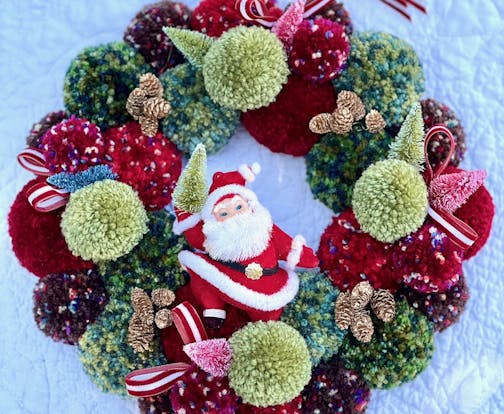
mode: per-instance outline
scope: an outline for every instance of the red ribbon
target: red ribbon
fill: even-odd
[[[42,152],[37,149],[32,147],[28,147],[23,150],[17,157],[18,162],[22,167],[38,176],[51,176],[52,174],[46,166],[46,161],[44,156]]]
[[[455,144],[453,136],[450,130],[443,125],[434,125],[427,133],[425,138],[424,147],[425,158],[427,167],[426,178],[427,186],[436,178],[443,174],[447,167],[452,157],[455,148]],[[441,228],[454,243],[464,250],[468,248],[478,239],[478,234],[471,227],[448,211],[442,208],[437,208],[430,205],[428,211],[430,216]],[[441,165],[434,171],[428,157],[428,143],[439,133],[444,134],[449,138],[450,144],[449,153]]]
[[[125,377],[126,388],[128,393],[133,396],[144,398],[160,394],[169,390],[186,371],[191,365],[178,362],[155,367],[137,370],[130,373]],[[189,302],[185,301],[172,309],[172,314],[175,326],[185,344],[206,340],[208,337],[201,320],[195,308]]]
[[[411,16],[407,13],[406,8],[410,5],[414,7],[423,13],[428,13],[425,7],[414,0],[379,0],[383,3],[387,5],[402,15],[409,20],[411,20]]]

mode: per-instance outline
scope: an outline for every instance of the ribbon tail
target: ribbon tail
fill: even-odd
[[[307,18],[311,16],[321,9],[326,6],[334,0],[308,0],[305,5],[303,17]]]
[[[29,203],[36,211],[43,212],[49,212],[57,209],[67,204],[70,194],[68,191],[56,188],[43,182],[33,184],[27,191],[27,195]]]
[[[185,301],[178,305],[172,309],[172,315],[174,323],[185,345],[186,344],[202,341],[208,339],[208,336],[201,320],[196,310],[189,302]]]
[[[429,205],[428,213],[431,218],[436,222],[451,240],[459,247],[465,250],[472,246],[478,238],[477,232],[464,222],[449,212],[443,209],[436,209]]]
[[[411,21],[411,18],[409,14],[399,7],[391,2],[392,1],[384,0],[379,0],[383,3],[387,5],[399,13],[407,19]]]

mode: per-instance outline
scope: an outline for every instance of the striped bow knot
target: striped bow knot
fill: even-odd
[[[27,193],[28,200],[30,204],[36,211],[43,212],[49,212],[57,209],[67,204],[70,195],[69,191],[55,187],[45,182],[39,182],[28,188]],[[28,147],[22,151],[17,157],[18,163],[26,170],[33,173],[38,176],[48,177],[54,175],[46,166],[46,161],[42,152],[33,147]]]
[[[477,232],[467,224],[455,216],[452,212],[456,209],[452,205],[450,209],[447,202],[442,200],[443,195],[446,199],[446,195],[450,190],[450,185],[452,186],[465,177],[474,177],[478,184],[464,187],[468,194],[457,194],[462,204],[482,183],[485,175],[480,172],[466,172],[455,174],[443,174],[448,166],[455,149],[455,144],[453,136],[450,130],[443,125],[435,125],[426,134],[424,146],[425,157],[427,169],[426,174],[426,183],[429,188],[429,203],[428,214],[441,228],[452,241],[458,246],[463,249],[467,249],[474,244],[478,237]],[[438,134],[444,134],[449,138],[450,144],[450,148],[449,153],[441,165],[434,171],[428,157],[428,148],[429,142]],[[450,176],[454,178],[453,180],[445,179]],[[459,190],[456,187],[454,191]]]

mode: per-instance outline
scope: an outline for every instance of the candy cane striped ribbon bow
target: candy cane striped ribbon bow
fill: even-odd
[[[449,129],[442,125],[435,125],[426,134],[424,146],[425,157],[427,166],[426,179],[427,186],[445,171],[452,157],[455,147],[454,137]],[[478,234],[471,227],[444,208],[436,207],[429,205],[428,213],[432,219],[436,222],[452,241],[462,249],[466,249],[473,245],[478,238]],[[431,139],[438,133],[444,134],[450,139],[450,151],[446,158],[436,171],[434,171],[429,161],[428,154],[428,145]]]
[[[191,365],[178,362],[155,367],[137,370],[132,372],[125,377],[126,388],[128,393],[133,396],[144,398],[160,394],[169,390],[186,371]],[[195,308],[189,302],[183,302],[172,309],[172,315],[175,326],[185,344],[202,341],[208,339],[208,337],[201,320]]]

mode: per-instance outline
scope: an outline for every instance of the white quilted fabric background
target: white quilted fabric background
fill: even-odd
[[[32,291],[36,279],[20,267],[11,251],[6,222],[7,212],[16,194],[31,177],[18,166],[15,159],[32,124],[49,111],[61,109],[63,77],[71,59],[84,47],[119,39],[128,22],[143,4],[143,0],[84,0],[73,2],[60,0],[3,1],[0,10],[0,171],[2,196],[0,200],[0,261],[2,272],[0,279],[0,413],[12,414],[73,413],[137,413],[136,401],[100,393],[83,372],[74,348],[54,343],[38,331],[32,317]],[[450,105],[462,119],[467,132],[469,151],[463,164],[468,169],[484,168],[488,170],[487,186],[494,196],[498,214],[504,206],[502,180],[504,176],[500,139],[504,128],[501,100],[504,92],[504,3],[500,0],[455,1],[449,0],[428,1],[429,16],[414,13],[414,25],[409,23],[376,0],[347,0],[357,30],[386,30],[409,41],[420,55],[426,74],[426,94]],[[504,219],[497,214],[491,239],[481,254],[466,264],[465,269],[472,296],[461,322],[436,338],[436,351],[431,366],[414,381],[391,391],[374,392],[369,414],[428,413],[504,413],[504,375],[502,299],[504,295],[502,277]],[[210,171],[232,169],[243,162],[260,161],[264,170],[253,185],[262,202],[269,208],[278,224],[292,234],[303,233],[312,246],[316,247],[321,233],[331,218],[331,212],[313,198],[305,181],[305,164],[302,158],[272,154],[241,130],[222,151],[210,159]]]

